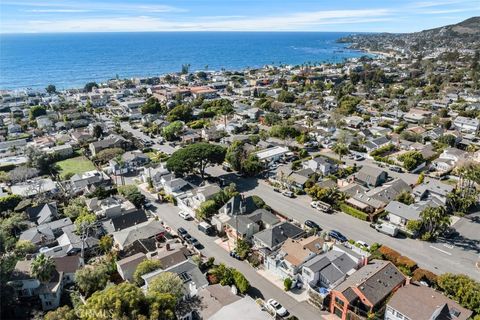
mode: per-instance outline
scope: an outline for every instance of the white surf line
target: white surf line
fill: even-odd
[[[431,244],[429,247],[439,251],[448,255],[452,255],[451,253],[441,249],[433,246]]]

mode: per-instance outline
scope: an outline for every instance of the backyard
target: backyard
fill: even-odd
[[[59,168],[59,174],[62,179],[68,178],[73,175],[79,173],[90,171],[95,169],[95,167],[89,159],[82,155],[72,158],[56,162],[56,164]]]

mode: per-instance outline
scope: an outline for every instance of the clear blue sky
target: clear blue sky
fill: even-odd
[[[406,0],[273,0],[168,0],[162,1],[140,0],[0,0],[0,33],[45,32],[176,31],[337,31],[360,32],[412,32],[458,22],[470,17],[480,15],[480,0],[442,0],[436,1],[420,0],[416,1]]]

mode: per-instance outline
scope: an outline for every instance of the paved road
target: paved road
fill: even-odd
[[[243,273],[250,283],[252,287],[249,294],[255,298],[259,297],[266,300],[270,298],[274,298],[278,301],[292,314],[303,320],[318,319],[321,312],[306,302],[300,303],[288,295],[276,286],[260,275],[248,264],[230,257],[227,251],[214,242],[216,238],[208,236],[197,230],[197,224],[192,221],[187,221],[179,217],[178,213],[180,209],[169,204],[159,204],[155,203],[156,208],[155,213],[166,225],[170,226],[174,229],[181,227],[185,228],[191,235],[198,239],[204,247],[201,251],[205,256],[215,258],[216,263],[224,263],[229,266],[233,267]],[[144,193],[151,199],[154,199],[151,195]]]
[[[336,229],[351,239],[364,241],[370,244],[377,242],[388,246],[394,249],[416,261],[420,267],[428,269],[435,273],[442,273],[449,272],[466,274],[480,281],[480,270],[476,269],[475,265],[480,253],[480,246],[472,239],[461,238],[453,241],[432,243],[411,239],[393,238],[377,232],[368,226],[369,224],[343,213],[338,212],[330,215],[322,213],[310,207],[310,198],[306,196],[300,196],[294,199],[285,197],[275,191],[263,180],[251,178],[241,178],[233,174],[229,174],[217,166],[208,170],[210,174],[223,177],[236,183],[239,190],[249,195],[258,195],[270,206],[276,211],[302,223],[307,219],[315,221],[325,230]]]

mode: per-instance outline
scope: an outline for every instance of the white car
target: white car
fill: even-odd
[[[358,244],[360,246],[366,248],[364,249],[369,249],[369,246],[366,242],[359,240],[355,242],[357,243],[355,244]]]
[[[287,315],[288,313],[288,312],[280,303],[273,299],[269,299],[267,302],[268,305],[272,307],[275,311],[277,315],[282,316],[282,317]]]
[[[189,220],[191,217],[192,216],[188,213],[184,211],[181,211],[177,214],[179,214],[179,216],[185,220]]]

